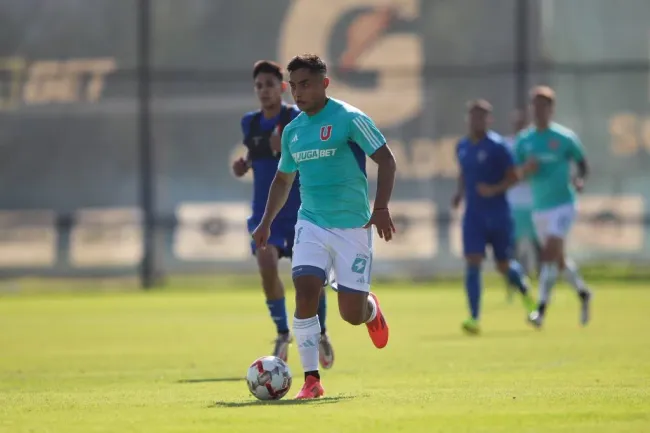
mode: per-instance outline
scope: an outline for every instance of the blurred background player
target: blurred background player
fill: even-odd
[[[523,269],[515,260],[511,260],[513,241],[513,226],[510,207],[506,198],[506,191],[519,180],[512,156],[500,135],[490,130],[492,106],[487,100],[477,100],[469,103],[467,116],[469,132],[457,145],[457,157],[460,168],[458,189],[452,204],[456,209],[465,198],[465,210],[462,223],[463,246],[466,263],[465,284],[471,316],[461,325],[466,332],[477,334],[480,330],[479,325],[481,289],[481,267],[485,254],[487,245],[491,246],[498,270],[507,278],[509,283],[518,288],[523,296],[524,304],[529,313],[534,309],[534,302],[530,296]]]
[[[332,285],[338,292],[339,311],[343,319],[353,325],[366,324],[370,338],[377,348],[384,348],[388,342],[389,329],[376,296],[370,290],[373,249],[373,233],[371,225],[376,225],[379,236],[387,241],[392,239],[394,228],[388,207],[395,178],[395,159],[385,139],[372,120],[357,108],[327,96],[328,81],[326,64],[316,55],[306,54],[292,59],[288,66],[292,95],[302,112],[284,131],[282,137],[282,157],[270,191],[265,214],[253,235],[259,247],[266,245],[274,219],[288,197],[296,172],[300,173],[302,206],[300,210],[292,267],[293,280],[296,290],[296,308],[293,327],[305,376],[305,382],[296,399],[318,398],[324,394],[318,369],[318,347],[315,343],[320,331],[317,313],[319,290],[330,274],[334,277]],[[365,167],[366,154],[378,164],[376,197],[372,214],[369,207],[368,182]]]
[[[244,143],[248,150],[246,158],[241,158],[233,163],[233,172],[238,177],[245,175],[249,169],[253,170],[254,185],[251,216],[248,220],[248,228],[251,233],[260,222],[265,208],[269,190],[278,166],[281,148],[280,139],[282,130],[301,112],[295,107],[283,104],[282,95],[288,86],[283,80],[283,70],[277,63],[269,61],[259,61],[254,64],[253,75],[255,92],[262,108],[244,115],[241,121]],[[257,250],[253,241],[251,250],[256,257],[269,312],[276,326],[277,336],[273,351],[274,356],[287,360],[289,346],[292,340],[288,325],[284,286],[279,276],[278,267],[279,259],[283,257],[291,258],[298,212],[301,204],[299,189],[299,179],[296,178],[290,190],[286,204],[280,211],[271,229],[271,236],[268,242],[273,248]],[[326,329],[326,304],[325,289],[323,288],[320,299],[318,314],[321,328],[320,349],[320,361],[323,368],[330,368],[334,360],[334,353]]]
[[[539,270],[539,261],[541,248],[537,240],[532,217],[533,207],[532,193],[530,187],[523,178],[520,182],[508,190],[507,197],[510,204],[514,223],[515,256],[517,260],[523,267],[529,277],[536,276]],[[514,146],[517,134],[527,126],[527,120],[525,111],[517,109],[511,115],[511,122],[513,135],[504,138],[509,149],[514,155]],[[510,297],[513,291],[509,291]]]
[[[544,319],[551,291],[556,282],[559,271],[563,270],[566,278],[576,291],[581,301],[580,321],[584,326],[589,320],[589,311],[591,294],[573,261],[565,259],[565,241],[576,216],[575,191],[582,191],[588,172],[588,166],[580,140],[572,130],[552,121],[555,103],[555,93],[550,87],[540,86],[531,90],[531,98],[533,125],[518,136],[516,144],[516,159],[522,166],[522,170],[529,180],[532,189],[534,210],[533,218],[538,238],[542,245],[542,260],[539,287],[539,300],[537,310],[530,314],[529,319],[534,326],[541,327]],[[572,180],[571,171],[571,162],[577,165],[577,174]]]

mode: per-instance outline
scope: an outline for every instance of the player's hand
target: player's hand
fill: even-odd
[[[477,192],[483,197],[489,198],[497,194],[498,192],[497,188],[493,185],[485,184],[486,183],[481,183],[477,185]]]
[[[537,170],[539,166],[538,160],[534,158],[530,158],[523,164],[522,168],[525,174],[531,173],[535,173]]]
[[[274,130],[270,138],[270,147],[272,151],[276,154],[281,152],[281,134],[280,125],[278,125]]]
[[[575,188],[578,193],[582,193],[584,189],[585,185],[585,182],[583,178],[579,177],[575,177],[573,180],[573,184]]]
[[[454,209],[458,209],[462,201],[462,194],[460,193],[455,193],[452,199],[452,208]]]
[[[244,176],[247,172],[249,168],[248,162],[243,158],[239,158],[238,160],[234,161],[232,166],[233,172],[234,173],[236,177],[240,177]]]
[[[262,222],[257,227],[252,234],[252,238],[255,243],[256,249],[262,249],[266,248],[267,244],[269,238],[271,233],[270,226]]]
[[[378,209],[374,210],[369,221],[363,228],[367,228],[373,225],[377,228],[378,235],[387,242],[391,240],[393,235],[396,231],[391,217],[388,208]]]

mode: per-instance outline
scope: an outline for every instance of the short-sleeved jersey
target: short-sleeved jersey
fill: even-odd
[[[513,209],[531,209],[533,205],[533,201],[531,188],[528,182],[524,180],[508,190],[507,197],[510,204]],[[516,137],[507,137],[505,140],[506,145],[514,156],[515,149]]]
[[[260,110],[246,113],[241,120],[241,126],[244,144],[247,148],[253,172],[253,185],[252,216],[254,220],[260,220],[264,213],[270,187],[276,172],[280,158],[280,154],[273,151],[270,146],[270,138],[276,127],[282,129],[301,112],[294,106],[283,105],[281,112],[273,118],[265,118]],[[287,202],[278,215],[278,219],[296,219],[300,204],[299,179],[296,178]]]
[[[537,160],[539,169],[528,177],[533,196],[533,205],[535,210],[545,210],[575,202],[575,191],[571,182],[571,161],[578,162],[584,160],[584,153],[582,145],[574,132],[567,128],[556,123],[552,123],[546,130],[540,131],[533,126],[523,131],[518,135],[515,150],[515,158],[518,164],[522,164],[531,159]]]
[[[303,219],[324,228],[361,228],[370,220],[370,212],[367,177],[365,167],[366,155],[372,155],[387,142],[372,120],[358,109],[342,101],[330,98],[323,109],[312,117],[303,112],[284,129],[282,137],[282,154],[278,170],[286,173],[299,172],[301,181],[300,188],[302,203],[299,213],[299,219]]]
[[[487,135],[479,142],[473,143],[468,137],[461,139],[457,146],[457,157],[464,183],[464,191],[466,215],[475,215],[479,216],[488,215],[492,216],[499,215],[509,215],[510,209],[505,193],[489,197],[482,197],[478,192],[478,185],[482,183],[493,185],[503,181],[508,171],[515,166],[511,152],[507,149],[503,137],[492,131],[488,131]]]

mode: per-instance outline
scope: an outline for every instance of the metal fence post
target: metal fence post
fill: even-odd
[[[514,24],[515,51],[515,67],[514,71],[515,87],[515,108],[524,109],[527,104],[528,81],[530,70],[530,22],[529,18],[530,14],[530,5],[529,0],[513,0],[515,3],[514,14],[515,26]]]
[[[154,149],[151,140],[150,109],[151,91],[150,48],[151,0],[138,0],[136,4],[138,8],[138,34],[137,38],[138,88],[139,141],[140,193],[139,200],[143,215],[143,255],[140,270],[141,284],[143,288],[150,288],[154,284],[155,262],[155,226],[156,222],[155,213]]]

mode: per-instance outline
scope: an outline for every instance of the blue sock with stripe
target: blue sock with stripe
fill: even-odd
[[[270,313],[270,315],[276,326],[277,332],[278,334],[285,333],[289,332],[285,298],[282,298],[277,300],[267,300],[266,303]]]
[[[528,287],[526,283],[525,272],[522,266],[515,260],[510,260],[507,276],[509,283],[517,287],[520,292],[524,295],[528,293]]]

